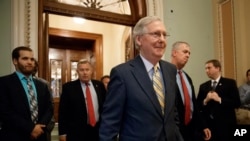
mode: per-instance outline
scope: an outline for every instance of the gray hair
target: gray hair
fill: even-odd
[[[162,21],[161,18],[160,18],[156,16],[146,16],[148,17],[144,17],[139,20],[134,27],[133,32],[133,40],[135,44],[136,49],[139,49],[139,47],[136,42],[136,37],[141,35],[147,32],[147,28],[145,28],[147,25],[155,21]]]
[[[180,44],[186,44],[189,48],[190,46],[190,44],[184,41],[175,41],[177,42],[173,43],[172,47],[172,51],[177,50],[178,49]]]
[[[91,62],[87,59],[80,59],[77,64],[78,67],[80,64],[89,64],[92,68],[92,66]]]

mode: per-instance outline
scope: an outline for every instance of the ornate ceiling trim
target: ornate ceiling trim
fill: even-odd
[[[60,15],[71,16],[77,16],[87,18],[85,19],[96,20],[106,22],[115,23],[117,24],[132,25],[134,21],[132,19],[131,21],[131,16],[126,15],[122,15],[124,16],[123,18],[119,18],[120,15],[119,14],[109,13],[111,12],[100,11],[102,12],[102,16],[101,17],[99,12],[91,12],[91,10],[87,8],[81,8],[81,10],[73,9],[75,10],[67,9],[63,9],[59,7],[53,7],[44,5],[44,11],[47,12],[51,13],[56,14],[60,13]],[[83,10],[85,11],[82,11]]]
[[[140,0],[129,0],[129,2],[131,10],[131,15],[119,14],[106,11],[102,11],[100,10],[83,7],[71,5],[69,5],[62,3],[52,2],[48,0],[43,0],[43,12],[47,12],[50,13],[63,15],[68,16],[76,16],[83,17],[87,19],[93,20],[106,22],[124,25],[133,26],[134,26],[137,21],[140,17],[146,16],[145,8],[145,2]]]

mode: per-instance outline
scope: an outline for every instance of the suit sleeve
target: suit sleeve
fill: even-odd
[[[68,97],[69,93],[67,87],[67,85],[63,85],[62,89],[62,93],[60,98],[59,107],[59,115],[58,119],[59,125],[59,135],[66,135],[67,133],[68,126],[67,123],[68,125],[69,113],[68,115],[69,111],[67,110],[73,110],[67,107],[69,107],[68,102],[69,104],[68,99],[69,99]]]
[[[122,77],[120,76],[116,69],[113,69],[111,72],[111,81],[109,82],[108,91],[109,91],[106,97],[106,99],[104,105],[102,115],[101,114],[102,118],[99,133],[100,137],[100,141],[114,141],[118,134],[120,125],[121,125],[122,116],[124,111],[123,110],[125,105],[126,95],[125,91],[126,93],[125,85],[124,85]]]
[[[235,80],[230,80],[232,81],[228,81],[228,86],[226,89],[225,87],[226,93],[220,92],[223,93],[221,97],[221,103],[223,107],[237,108],[239,107],[241,102],[240,101],[239,93]]]
[[[42,82],[39,80],[37,80],[39,85],[37,85],[38,100],[40,109],[39,111],[41,116],[39,116],[39,120],[38,123],[43,124],[45,124],[47,126],[51,120],[53,116],[54,112],[53,105],[53,100],[49,87],[48,89],[48,85],[46,83]]]

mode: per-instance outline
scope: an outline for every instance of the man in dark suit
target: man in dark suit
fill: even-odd
[[[1,91],[0,96],[0,118],[2,121],[2,126],[0,140],[3,141],[47,141],[46,134],[46,126],[50,121],[53,115],[53,110],[51,98],[50,94],[49,89],[46,84],[42,83],[42,82],[32,78],[32,74],[34,69],[35,63],[33,55],[33,51],[28,47],[21,46],[14,49],[12,53],[12,61],[15,66],[16,72],[6,76],[2,76],[0,79],[0,87]],[[31,84],[29,88],[27,86],[27,81],[30,80]],[[35,108],[34,110],[31,106],[34,101]],[[32,88],[32,96],[29,94]],[[34,97],[32,101],[30,97]]]
[[[175,104],[176,67],[168,62],[161,60],[161,58],[164,54],[166,46],[166,39],[167,35],[166,30],[162,21],[160,18],[153,16],[149,16],[141,19],[135,26],[133,32],[133,38],[137,48],[140,53],[136,58],[123,64],[114,67],[111,71],[111,79],[108,86],[108,93],[104,104],[100,129],[100,141],[114,141],[119,134],[119,140],[124,141],[174,141],[183,140],[178,128],[177,123],[178,117]],[[154,67],[158,65],[158,69]]]
[[[44,83],[48,86],[50,92],[51,100],[53,102],[52,90],[50,86],[50,83],[46,80],[42,78],[36,76],[37,70],[38,72],[39,64],[37,60],[35,60],[35,65],[32,75],[33,75],[33,79],[39,80],[40,81]],[[47,128],[46,132],[48,140],[49,141],[51,141],[51,133],[54,128],[55,124],[55,119],[53,115],[52,118],[49,123],[48,125],[47,123],[46,130]],[[53,105],[53,110],[54,108],[54,103],[51,104]]]
[[[203,138],[204,140],[208,140],[211,138],[211,134],[210,130],[206,127],[203,126],[197,107],[196,103],[196,99],[195,92],[192,80],[190,77],[183,69],[188,61],[191,53],[189,43],[182,41],[177,41],[172,45],[171,62],[173,64],[177,67],[178,74],[176,75],[177,83],[177,91],[176,89],[177,97],[177,105],[178,113],[180,121],[180,129],[183,137],[185,141],[196,141]],[[185,92],[185,88],[187,88],[187,92]]]
[[[232,133],[233,128],[236,124],[235,108],[238,108],[240,105],[240,101],[238,89],[235,80],[227,78],[221,76],[221,65],[219,61],[215,59],[206,62],[205,67],[207,75],[211,80],[208,81],[200,85],[199,91],[197,99],[198,103],[198,107],[201,112],[203,117],[206,121],[207,126],[211,129],[212,136],[211,141],[229,141],[231,136],[233,138],[233,131]]]
[[[59,108],[59,132],[60,138],[59,136],[60,141],[99,141],[98,137],[100,114],[102,110],[102,105],[103,105],[106,93],[105,87],[101,81],[91,80],[93,72],[93,69],[90,62],[85,59],[78,61],[77,67],[77,71],[79,79],[74,81],[68,82],[63,85],[62,92],[60,99]],[[89,109],[89,108],[93,106],[93,109]],[[87,91],[90,90],[90,93]],[[88,104],[93,103],[90,105]],[[90,101],[87,100],[92,100]],[[94,124],[93,122],[94,119]]]

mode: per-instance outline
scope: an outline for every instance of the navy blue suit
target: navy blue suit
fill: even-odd
[[[177,141],[178,139],[182,139],[176,122],[178,119],[177,111],[175,105],[175,97],[176,75],[176,68],[171,64],[167,62],[163,61],[159,62],[163,77],[165,89],[165,113],[166,114],[162,115],[161,108],[153,87],[152,81],[150,78],[142,60],[140,56],[137,56],[135,59],[128,62],[115,67],[111,71],[111,80],[108,86],[108,92],[105,103],[103,108],[102,119],[100,127],[100,141],[113,141],[119,133],[119,140],[122,141]]]
[[[0,120],[2,120],[2,127],[0,139],[2,141],[30,141],[31,133],[35,125],[31,119],[31,115],[28,100],[24,89],[16,73],[14,73],[9,75],[1,77],[0,80],[0,91],[1,89],[0,98]],[[44,83],[38,80],[33,79],[36,89],[38,102],[38,119],[37,124],[43,124],[48,125],[53,115],[53,109],[51,95],[48,86]],[[35,141],[47,141],[46,133],[44,133]],[[47,132],[45,127],[44,131]]]

